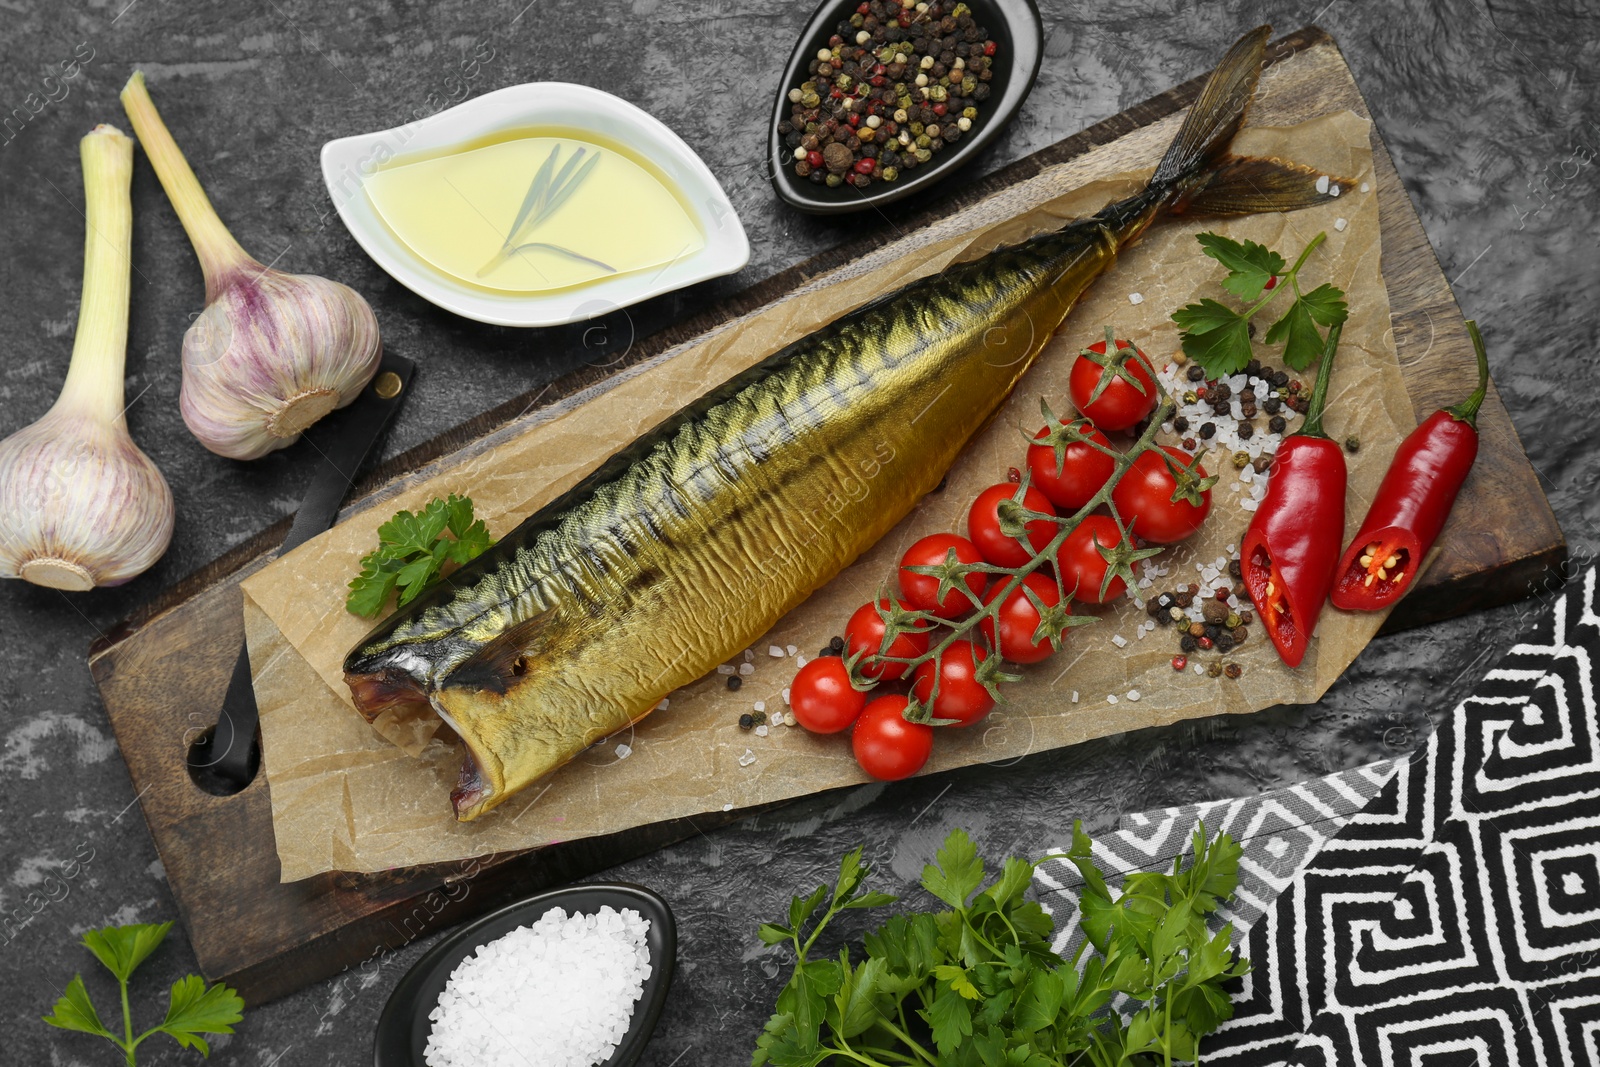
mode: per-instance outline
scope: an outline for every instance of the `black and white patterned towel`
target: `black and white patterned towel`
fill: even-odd
[[[1600,633],[1596,573],[1590,570],[1444,721],[1428,743],[1406,760],[1384,763],[1263,796],[1130,816],[1097,848],[1106,868],[1126,870],[1170,863],[1201,818],[1210,832],[1226,829],[1244,844],[1240,893],[1231,915],[1255,968],[1236,997],[1236,1017],[1204,1046],[1207,1064],[1384,1067],[1531,1065],[1600,1067],[1600,720],[1595,709]],[[1038,875],[1063,929],[1060,946],[1068,949],[1077,935],[1072,868],[1050,863]]]

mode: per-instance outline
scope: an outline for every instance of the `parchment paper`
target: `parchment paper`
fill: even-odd
[[[1347,537],[1353,535],[1398,440],[1415,424],[1392,343],[1388,297],[1381,278],[1377,194],[1354,186],[1329,205],[1294,213],[1226,220],[1158,222],[1087,295],[996,419],[951,470],[946,489],[929,497],[875,548],[752,644],[754,671],[734,693],[714,674],[669,696],[671,703],[472,824],[456,823],[448,798],[461,759],[458,750],[421,732],[392,731],[387,740],[354,713],[341,678],[341,660],[369,625],[342,610],[346,582],[392,512],[453,492],[470,494],[497,537],[676,408],[776,349],[879,293],[960,260],[1087,213],[1136,189],[1175,131],[1177,115],[1037,176],[813,283],[801,292],[620,375],[571,404],[512,423],[481,456],[441,462],[403,481],[392,494],[245,580],[246,617],[283,880],[295,880],[328,870],[369,871],[531,847],[699,813],[743,807],[864,781],[846,740],[779,726],[764,737],[739,730],[736,719],[758,702],[779,711],[797,659],[769,656],[770,645],[812,656],[891,575],[903,547],[930,532],[961,529],[970,499],[1023,459],[1018,426],[1037,427],[1040,395],[1065,412],[1070,356],[1112,324],[1162,364],[1178,349],[1171,311],[1200,296],[1221,297],[1222,267],[1200,255],[1193,234],[1207,228],[1262,242],[1291,258],[1320,230],[1329,237],[1306,271],[1311,285],[1329,280],[1347,290],[1350,306],[1326,420],[1331,435],[1359,434],[1364,447],[1352,458]],[[1009,700],[976,729],[941,731],[927,771],[1006,760],[1104,735],[1195,717],[1317,700],[1374,634],[1383,617],[1324,611],[1311,652],[1298,670],[1283,668],[1260,627],[1229,657],[1244,668],[1237,681],[1172,671],[1176,640],[1170,628],[1136,637],[1144,613],[1126,599],[1071,634],[1064,650],[1007,689]],[[1372,179],[1368,123],[1342,111],[1287,128],[1249,128],[1236,142],[1241,153],[1280,156],[1361,181]],[[1237,472],[1224,462],[1210,520],[1198,537],[1169,554],[1173,572],[1158,588],[1198,579],[1194,562],[1213,560],[1239,541],[1250,517],[1228,485]]]

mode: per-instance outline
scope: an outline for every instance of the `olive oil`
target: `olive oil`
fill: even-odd
[[[703,248],[705,238],[677,192],[654,166],[622,146],[568,130],[542,128],[507,131],[441,151],[399,159],[379,169],[365,183],[365,192],[392,232],[429,266],[468,285],[504,292],[535,292],[584,285],[612,276],[657,268]]]

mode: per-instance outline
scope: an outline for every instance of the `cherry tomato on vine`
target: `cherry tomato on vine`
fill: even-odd
[[[1046,659],[1056,651],[1048,639],[1036,644],[1033,639],[1040,622],[1040,614],[1024,591],[1025,586],[1048,608],[1060,603],[1060,592],[1054,579],[1042,574],[1033,573],[1024,577],[1021,584],[1005,597],[998,611],[999,632],[996,636],[994,620],[986,617],[980,625],[991,646],[998,648],[1003,659],[1020,664],[1036,663]],[[999,581],[985,598],[986,606],[999,596],[1007,584]]]
[[[852,687],[848,671],[841,657],[829,655],[808,661],[797,673],[790,687],[790,708],[799,724],[812,732],[822,734],[837,733],[851,726],[859,716],[866,703],[866,694]]]
[[[915,609],[930,612],[943,618],[958,618],[967,614],[978,604],[986,582],[986,576],[980,572],[970,573],[960,582],[949,589],[942,601],[938,599],[939,577],[909,571],[912,566],[939,566],[945,564],[949,553],[953,550],[958,563],[969,564],[980,562],[983,557],[975,545],[967,539],[953,534],[941,533],[922,538],[907,549],[902,558],[898,575],[900,586],[905,602]]]
[[[977,665],[987,658],[987,651],[966,640],[958,640],[950,644],[938,657],[938,693],[931,696],[930,710],[934,718],[955,720],[954,726],[968,726],[984,718],[995,707],[995,700],[988,690],[976,680]],[[920,702],[928,706],[934,683],[935,661],[931,660],[916,667],[912,690]]]
[[[1125,594],[1126,585],[1122,576],[1113,577],[1102,596],[1101,587],[1110,565],[1102,555],[1099,546],[1109,549],[1128,548],[1115,521],[1108,516],[1090,515],[1081,521],[1059,548],[1056,557],[1056,566],[1063,585],[1078,601],[1093,603],[1108,603]],[[1136,572],[1138,565],[1135,561],[1131,566]]]
[[[884,655],[895,658],[910,659],[922,655],[929,648],[929,638],[925,630],[906,630],[897,635],[887,649],[882,649],[887,627],[873,604],[869,603],[857,609],[846,624],[845,633],[846,646],[845,655],[850,656],[862,651],[868,656]],[[906,672],[907,664],[862,660],[861,672],[865,677],[889,680],[901,678]],[[889,602],[885,597],[877,602],[887,609]],[[909,606],[901,601],[901,607]]]
[[[1070,371],[1069,388],[1072,401],[1079,411],[1100,429],[1113,432],[1128,429],[1150,414],[1157,402],[1157,393],[1146,356],[1130,342],[1118,339],[1116,356],[1107,357],[1107,341],[1097,342],[1080,352]],[[1104,375],[1114,376],[1097,397],[1093,396]]]
[[[933,727],[924,724],[907,722],[902,715],[909,702],[906,696],[889,695],[875,699],[865,707],[851,732],[852,749],[859,764],[871,777],[888,781],[903,779],[913,775],[925,765],[931,753],[933,742]]]
[[[1197,532],[1211,509],[1210,487],[1199,489],[1199,482],[1207,477],[1204,468],[1182,449],[1162,445],[1162,451],[1186,473],[1176,476],[1158,451],[1146,451],[1137,456],[1113,491],[1112,498],[1117,510],[1129,524],[1132,534],[1146,541],[1165,544],[1181,541]],[[1175,501],[1180,479],[1186,484],[1185,492],[1198,496],[1198,505],[1181,496]]]
[[[1031,484],[1036,487],[1061,511],[1068,514],[1078,511],[1096,495],[1111,477],[1115,469],[1115,462],[1112,457],[1081,441],[1066,444],[1059,459],[1053,443],[1030,445],[1027,455]],[[1101,446],[1109,448],[1110,442],[1103,433],[1091,426],[1080,424],[1083,434]],[[1035,436],[1036,440],[1050,438],[1053,427],[1045,426]]]
[[[970,508],[968,516],[968,532],[971,540],[986,561],[1001,567],[1019,567],[1028,563],[1036,552],[1045,547],[1056,534],[1058,526],[1046,520],[1034,520],[1025,525],[1030,548],[1001,530],[997,509],[1003,502],[1013,500],[1019,486],[1008,482],[992,486],[980,493]],[[1030,485],[1023,497],[1023,506],[1032,511],[1052,515],[1056,514],[1055,508],[1044,494]]]

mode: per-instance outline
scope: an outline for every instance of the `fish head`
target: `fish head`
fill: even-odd
[[[632,720],[628,714],[589,714],[575,709],[595,706],[565,678],[542,671],[537,660],[520,659],[504,675],[480,679],[470,667],[449,678],[432,695],[434,709],[461,740],[464,752],[459,780],[451,798],[458,821],[471,821],[566,763]]]

